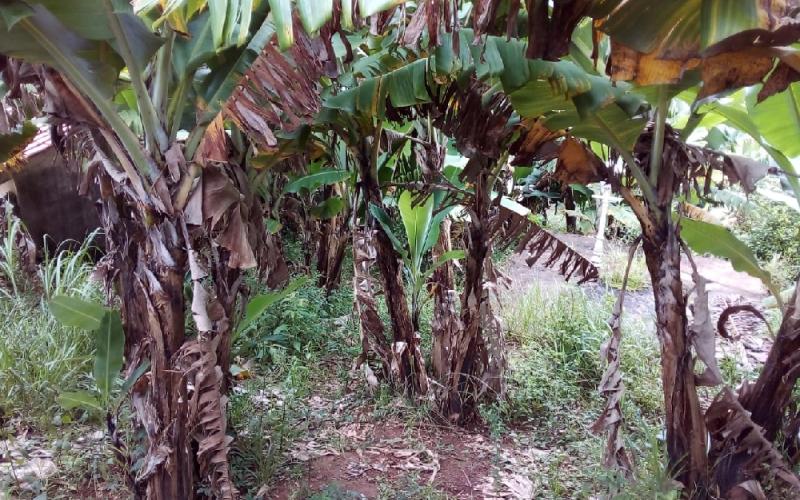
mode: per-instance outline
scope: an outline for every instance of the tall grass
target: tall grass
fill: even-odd
[[[505,316],[510,339],[518,344],[511,362],[510,394],[511,410],[516,417],[529,418],[545,412],[558,410],[576,401],[585,407],[596,406],[600,400],[596,390],[605,369],[599,354],[600,347],[610,334],[607,324],[615,298],[613,293],[591,298],[580,288],[566,287],[554,291],[533,287],[508,305]],[[659,349],[654,333],[646,330],[643,322],[637,319],[626,319],[623,324],[623,332],[621,368],[626,386],[626,404],[637,413],[656,415],[660,411],[661,399],[659,376]]]
[[[17,246],[18,239],[24,230],[22,223],[18,218],[12,216],[12,206],[6,202],[0,209],[0,235],[2,239],[0,243],[0,284],[5,283],[5,287],[0,285],[0,295],[11,298],[21,292],[24,279],[21,267],[20,251]]]
[[[67,294],[95,301],[101,301],[101,289],[91,278],[93,265],[89,257],[91,238],[76,250],[57,252],[53,257],[47,256],[40,265],[35,279],[28,277],[35,285],[26,289],[10,286],[5,291],[6,296],[0,304],[0,407],[7,416],[14,416],[31,425],[46,427],[59,420],[61,412],[57,400],[58,393],[76,389],[88,382],[94,345],[90,332],[62,326],[48,311],[47,300],[56,294]],[[0,244],[3,248],[3,272],[7,279],[9,272],[18,273],[17,269],[9,268],[15,261],[15,247],[9,241],[14,235],[9,233]]]
[[[512,344],[507,401],[486,410],[488,417],[502,420],[501,426],[508,427],[521,425],[529,429],[536,442],[555,450],[547,460],[552,469],[545,474],[545,481],[550,494],[557,498],[568,496],[593,497],[602,490],[612,498],[672,498],[671,486],[664,467],[663,452],[657,438],[661,428],[662,396],[660,382],[658,342],[644,321],[634,318],[624,318],[621,350],[621,367],[625,388],[622,404],[624,419],[623,438],[634,463],[635,481],[619,477],[598,466],[605,444],[605,437],[592,434],[589,429],[599,415],[604,402],[597,390],[605,368],[598,352],[611,333],[607,325],[616,294],[590,295],[578,287],[543,288],[533,287],[507,304],[504,315]],[[575,472],[565,476],[558,457],[571,462]]]

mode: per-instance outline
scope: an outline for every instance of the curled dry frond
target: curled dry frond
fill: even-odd
[[[187,407],[189,432],[198,444],[197,455],[201,473],[209,478],[218,498],[226,500],[235,498],[237,493],[230,476],[230,470],[228,460],[228,452],[233,438],[226,435],[225,405],[227,400],[222,394],[221,387],[223,376],[217,360],[217,347],[221,337],[216,336],[209,340],[201,338],[188,342],[182,346],[177,355],[176,365],[182,370],[188,393]]]
[[[231,119],[265,152],[276,152],[279,143],[274,131],[292,132],[312,121],[320,106],[320,91],[318,81],[324,70],[319,55],[322,49],[320,39],[312,41],[299,28],[296,43],[288,51],[281,53],[274,43],[268,43],[243,77],[233,94],[226,102],[224,112],[226,116]]]
[[[769,323],[761,311],[751,304],[737,304],[725,308],[720,314],[717,324],[717,330],[722,337],[733,340],[738,340],[738,337],[735,339],[731,336],[726,327],[728,320],[733,316],[744,312],[748,312],[760,319],[769,327]]]
[[[707,410],[705,419],[711,438],[712,447],[709,455],[717,458],[718,464],[737,456],[746,460],[735,477],[717,477],[718,482],[723,488],[722,494],[726,496],[734,494],[734,490],[740,488],[750,492],[761,491],[760,486],[753,481],[764,474],[763,465],[768,465],[768,471],[792,489],[795,495],[800,495],[800,479],[785,462],[781,454],[764,435],[764,430],[751,419],[750,413],[742,405],[734,393],[727,386],[714,400]],[[721,466],[720,470],[737,470]]]
[[[603,411],[594,423],[591,430],[595,433],[607,432],[606,447],[604,451],[604,465],[609,468],[616,468],[627,474],[631,471],[631,463],[621,438],[622,418],[621,400],[624,393],[624,384],[620,367],[620,347],[622,335],[621,322],[624,299],[630,270],[640,240],[638,239],[631,245],[621,288],[608,323],[611,333],[610,338],[601,346],[600,355],[607,365],[600,383],[598,390],[605,398],[605,405]]]
[[[506,245],[511,244],[518,236],[523,235],[516,247],[515,252],[520,253],[527,251],[529,255],[526,259],[526,263],[530,266],[544,258],[543,265],[556,269],[564,276],[567,281],[574,276],[578,279],[578,285],[599,279],[599,269],[589,260],[537,224],[511,210],[501,207],[500,212],[494,227],[503,233],[502,238]]]

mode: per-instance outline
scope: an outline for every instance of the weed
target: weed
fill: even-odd
[[[311,385],[309,369],[304,360],[287,359],[274,367],[273,372],[267,377],[248,380],[233,391],[228,412],[231,430],[236,436],[232,446],[230,459],[234,481],[243,493],[254,494],[259,488],[272,482],[276,472],[284,463],[284,452],[303,429],[298,426],[306,417],[307,409],[303,399],[308,397]],[[313,366],[313,361],[308,364]]]
[[[89,246],[87,242],[74,252],[61,252],[52,257],[46,257],[38,272],[42,297],[24,292],[13,294],[0,302],[0,316],[4,319],[0,328],[0,406],[7,414],[16,415],[26,422],[41,428],[57,423],[67,423],[69,415],[61,415],[57,399],[59,393],[81,388],[88,383],[94,345],[91,333],[63,326],[51,315],[46,306],[46,298],[58,294],[67,294],[93,301],[100,301],[101,293],[98,285],[91,280],[92,263],[89,258]]]
[[[253,326],[237,337],[234,346],[234,352],[238,355],[254,360],[257,364],[266,365],[285,355],[300,356],[313,352],[344,353],[351,355],[350,349],[355,343],[347,344],[344,333],[352,331],[349,315],[352,309],[352,292],[348,287],[336,291],[327,297],[324,291],[313,284],[316,278],[312,276],[307,283],[284,299],[273,304],[255,321]]]
[[[617,289],[621,288],[628,260],[628,249],[612,244],[606,250],[601,268],[601,278],[604,283],[613,288]],[[632,262],[627,284],[627,290],[632,291],[639,291],[650,286],[650,279],[643,255],[641,251],[637,251]]]
[[[395,483],[390,483],[384,482],[379,485],[378,500],[447,500],[448,496],[431,485],[420,480],[418,474],[412,473]]]

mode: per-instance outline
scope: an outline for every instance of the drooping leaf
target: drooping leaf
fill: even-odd
[[[578,279],[578,284],[597,280],[599,276],[599,269],[589,260],[537,224],[530,220],[530,210],[518,204],[511,205],[513,209],[502,207],[502,199],[499,219],[493,224],[497,231],[503,232],[500,244],[507,246],[513,243],[516,239],[520,238],[515,249],[515,253],[528,252],[526,263],[531,266],[543,259],[543,266],[554,268],[568,280],[574,276]],[[524,211],[525,215],[521,214],[520,206]]]
[[[98,412],[103,412],[103,407],[95,394],[87,391],[72,391],[59,394],[58,399],[59,403],[63,409],[68,410],[78,408]]]
[[[350,171],[342,170],[322,170],[322,171],[310,174],[297,179],[288,184],[284,190],[288,193],[296,193],[303,189],[311,191],[322,186],[334,184],[348,179],[351,175]]]
[[[91,40],[82,37],[65,25],[41,4],[27,10],[25,15],[19,15],[17,9],[22,2],[14,1],[0,4],[0,51],[0,53],[30,62],[47,64],[65,73],[70,74],[79,72],[87,83],[95,88],[103,98],[110,99],[113,93],[113,87],[123,63],[119,57],[106,42]],[[10,28],[6,23],[6,19],[17,21]],[[69,73],[68,68],[76,70]]]
[[[310,210],[311,215],[319,219],[329,219],[341,213],[345,206],[344,200],[340,196],[335,196],[327,199]]]
[[[99,327],[95,332],[95,340],[96,348],[93,373],[96,384],[104,399],[108,397],[115,381],[118,377],[124,361],[124,349],[125,339],[120,317],[116,311],[106,311]]]
[[[409,257],[407,250],[400,240],[395,234],[392,229],[392,223],[385,211],[380,207],[370,202],[369,211],[375,219],[378,222],[385,233],[390,240],[394,248],[404,259]]]
[[[736,271],[744,272],[761,280],[764,284],[774,295],[778,296],[780,291],[773,282],[770,273],[761,267],[752,251],[747,246],[725,227],[698,220],[683,218],[681,222],[681,238],[698,254],[711,254],[717,257],[729,260]]]
[[[238,56],[231,60],[229,57],[220,56],[224,63],[220,65],[215,64],[215,61],[208,62],[202,51],[196,57],[195,62],[208,63],[212,70],[208,78],[203,81],[205,112],[206,117],[212,116],[219,112],[241,80],[243,76],[252,65],[275,32],[275,27],[272,22],[265,21],[253,35],[245,48],[239,50]]]
[[[57,295],[49,303],[49,309],[59,322],[67,326],[79,328],[84,330],[93,331],[99,328],[105,315],[106,311],[101,305],[96,303],[87,301],[74,297],[62,295]]]
[[[291,281],[284,289],[258,295],[252,298],[248,303],[245,309],[245,317],[240,323],[237,328],[237,335],[245,330],[263,314],[272,305],[287,297],[293,293],[307,282],[308,278],[304,276]]]

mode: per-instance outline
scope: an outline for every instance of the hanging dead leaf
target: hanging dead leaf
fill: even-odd
[[[538,153],[546,144],[553,144],[556,139],[565,135],[566,131],[562,130],[552,131],[545,126],[542,119],[538,118],[528,118],[523,120],[518,126],[519,136],[516,141],[509,146],[509,153],[514,156],[511,165],[529,165],[535,161],[539,160]]]
[[[531,267],[546,256],[543,266],[555,268],[564,276],[567,281],[574,276],[579,278],[578,285],[599,279],[599,271],[594,264],[544,229],[540,226],[513,211],[501,206],[498,217],[492,226],[503,229],[502,242],[509,245],[522,235],[520,240],[515,249],[515,253],[521,253],[527,251],[529,255],[526,259],[526,263]]]
[[[575,184],[581,184],[585,185],[602,180],[601,172],[605,169],[601,160],[586,146],[580,141],[572,137],[568,137],[561,143],[558,154],[558,160],[554,176],[562,185]]]
[[[700,386],[715,386],[720,384],[724,381],[716,359],[716,332],[711,319],[708,302],[708,293],[706,287],[707,280],[700,275],[689,249],[684,243],[683,248],[692,268],[695,291],[695,299],[692,305],[693,313],[692,323],[689,328],[691,336],[690,340],[700,360],[705,364],[706,368],[702,373],[696,377],[696,384]]]
[[[224,127],[223,118],[222,113],[218,113],[208,126],[202,138],[195,154],[195,161],[204,166],[213,162],[222,163],[229,161],[228,148],[228,139]]]
[[[231,212],[227,227],[217,240],[218,243],[229,251],[228,266],[232,268],[247,269],[256,267],[257,264],[254,253],[249,241],[247,229],[243,221],[239,210],[236,208]]]

